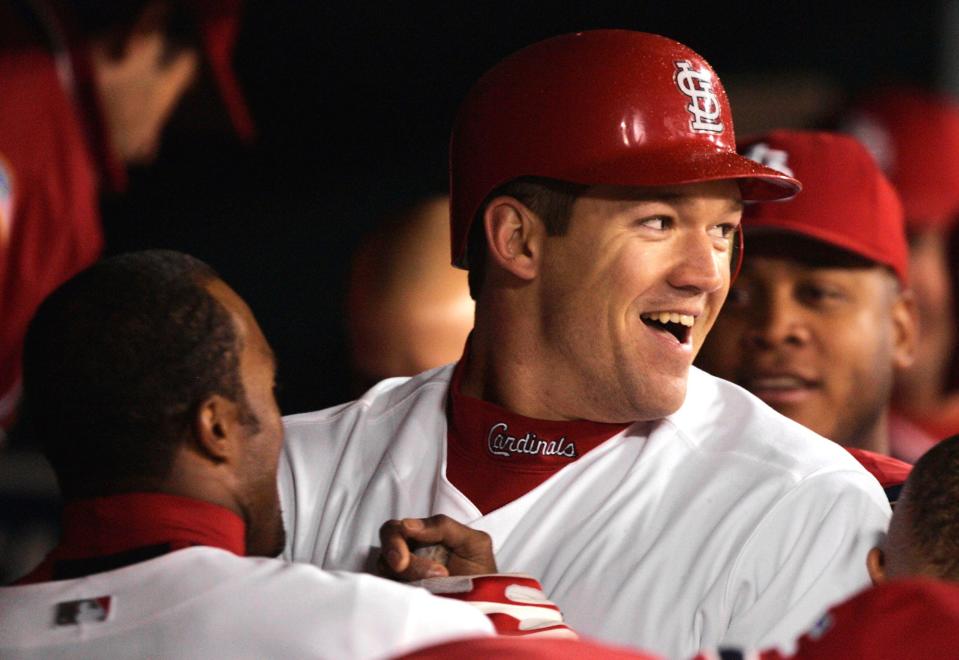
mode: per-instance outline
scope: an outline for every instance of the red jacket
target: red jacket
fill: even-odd
[[[42,24],[24,12],[31,3],[0,2],[0,191],[0,430],[11,425],[20,389],[21,351],[26,327],[40,302],[58,285],[97,259],[103,244],[98,205],[98,176],[94,153],[106,153],[105,143],[91,118],[96,112],[75,100],[75,95],[92,98],[88,77],[76,65],[76,58],[53,54],[53,40],[43,34]],[[57,61],[62,62],[65,79],[58,78]]]

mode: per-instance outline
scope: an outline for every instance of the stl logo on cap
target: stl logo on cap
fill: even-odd
[[[746,157],[760,164],[778,171],[790,177],[794,176],[794,173],[788,165],[788,158],[789,154],[783,150],[770,148],[767,143],[760,142],[749,147],[744,153]]]
[[[721,115],[721,105],[713,89],[712,76],[708,71],[696,71],[689,60],[675,61],[676,69],[675,81],[680,91],[689,98],[690,102],[686,108],[693,118],[690,122],[690,129],[697,132],[720,133],[724,132],[724,125],[719,119]]]

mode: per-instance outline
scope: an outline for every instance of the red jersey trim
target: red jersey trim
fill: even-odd
[[[89,559],[134,552],[138,549],[164,545],[167,552],[199,545],[220,548],[241,556],[245,554],[245,523],[237,514],[224,507],[195,499],[159,493],[130,493],[82,500],[69,503],[64,507],[61,540],[40,566],[16,584],[25,584],[52,580],[58,562]]]
[[[447,406],[447,478],[485,514],[515,500],[533,489],[557,472],[627,428],[630,424],[603,423],[586,420],[543,420],[527,417],[507,410],[497,405],[462,393],[461,384],[469,351],[468,345],[464,356],[456,366],[452,375]]]

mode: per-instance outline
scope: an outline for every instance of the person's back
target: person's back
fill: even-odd
[[[476,608],[373,576],[335,574],[274,559],[285,543],[275,478],[283,432],[273,392],[275,366],[272,353],[248,307],[208,266],[182,254],[159,251],[124,255],[97,264],[62,286],[41,306],[28,331],[24,365],[27,417],[56,473],[65,501],[61,540],[43,562],[14,585],[0,588],[0,657],[182,658],[187,657],[381,657],[462,636],[491,635],[492,623]]]
[[[378,658],[461,637],[491,635],[492,626],[481,613],[466,603],[441,600],[423,591],[367,575],[325,572],[312,566],[289,564],[277,559],[242,557],[214,547],[192,547],[120,569],[77,578],[0,589],[0,657],[7,658],[236,658]]]

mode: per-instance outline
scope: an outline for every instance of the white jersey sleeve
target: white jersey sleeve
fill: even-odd
[[[868,584],[865,559],[869,549],[880,542],[876,531],[885,527],[886,517],[882,501],[878,501],[872,477],[868,474],[827,472],[806,477],[770,509],[757,525],[736,559],[725,588],[725,602],[730,624],[721,644],[757,648],[777,646],[788,652],[793,641],[822,615],[826,606],[837,603]],[[863,483],[861,488],[850,487],[857,481]]]

